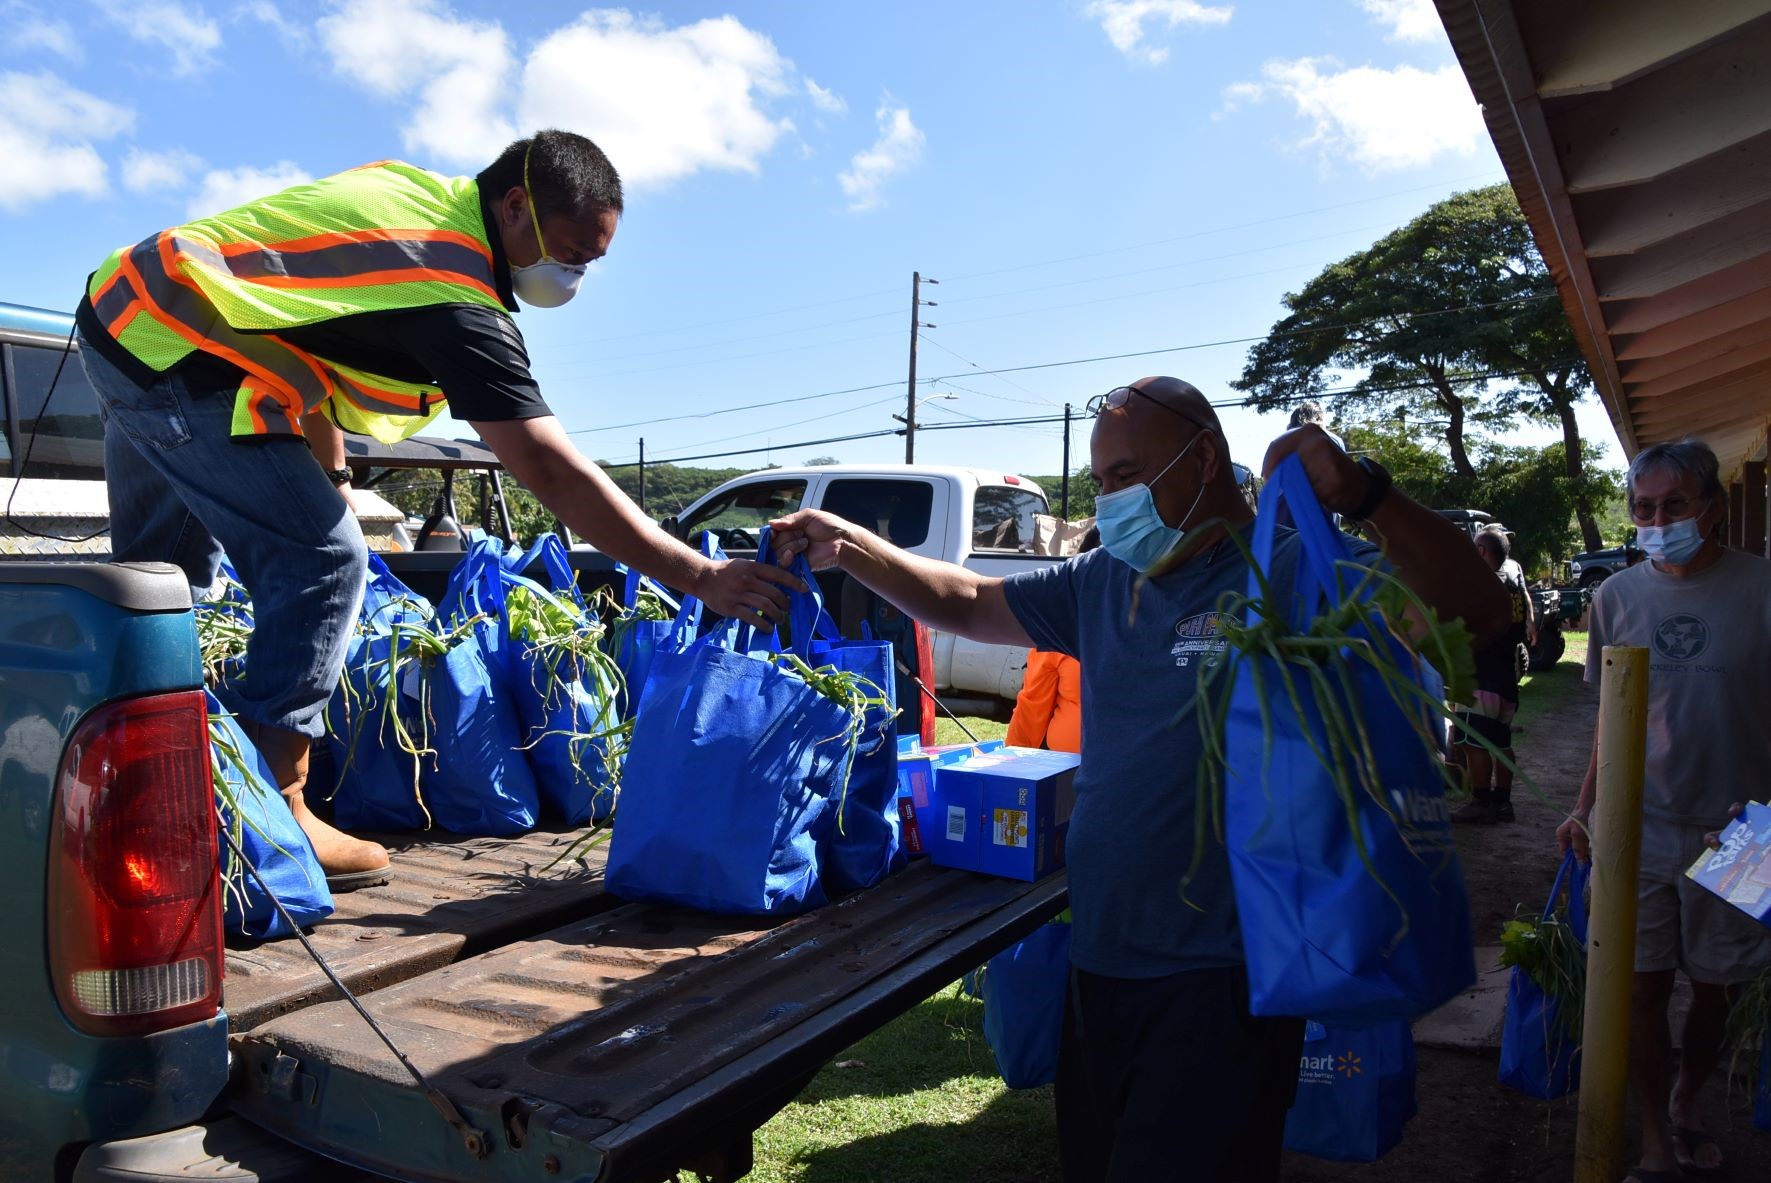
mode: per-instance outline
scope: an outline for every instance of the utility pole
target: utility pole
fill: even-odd
[[[910,331],[907,397],[907,410],[905,418],[906,464],[914,463],[914,435],[916,428],[916,372],[919,329],[937,327],[920,321],[920,306],[936,306],[934,301],[923,301],[920,297],[920,288],[923,283],[939,284],[934,278],[924,279],[919,272],[913,272],[912,300],[910,314]]]
[[[639,459],[638,468],[639,472],[638,487],[638,506],[643,513],[646,507],[646,498],[645,491],[646,485],[645,442],[642,436],[639,440]]]
[[[1069,504],[1071,459],[1070,455],[1071,435],[1071,420],[1072,406],[1067,402],[1064,406],[1061,491],[1061,516],[1065,521],[1069,521]]]

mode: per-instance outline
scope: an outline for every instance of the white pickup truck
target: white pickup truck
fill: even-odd
[[[1063,561],[1062,557],[1039,553],[1036,518],[1051,514],[1044,491],[1029,478],[992,470],[928,465],[865,466],[831,465],[764,470],[727,481],[662,524],[683,539],[711,530],[728,554],[755,553],[757,529],[769,520],[801,508],[820,508],[871,530],[912,553],[955,563],[987,575],[1005,575]],[[936,691],[954,712],[1006,717],[1020,689],[1026,666],[1026,650],[972,642],[937,632],[932,636]],[[857,598],[840,594],[839,617],[845,635],[852,635]]]

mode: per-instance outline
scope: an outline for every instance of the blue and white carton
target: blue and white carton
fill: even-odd
[[[1743,814],[1720,831],[1720,848],[1704,852],[1686,872],[1688,877],[1767,927],[1771,927],[1771,805],[1747,801]]]
[[[1061,867],[1064,861],[1064,843],[1075,797],[1074,778],[1081,759],[1076,754],[1025,748],[1003,747],[933,769],[932,808],[922,827],[922,843],[935,864],[1032,882]]]

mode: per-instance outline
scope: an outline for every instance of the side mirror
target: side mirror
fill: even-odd
[[[662,529],[669,534],[681,540],[682,534],[679,528],[678,519],[675,515],[664,517],[660,524]]]

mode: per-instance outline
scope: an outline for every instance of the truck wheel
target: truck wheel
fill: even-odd
[[[1601,583],[1611,573],[1603,568],[1584,572],[1581,577],[1580,586],[1589,590]]]
[[[1540,632],[1538,647],[1530,652],[1529,669],[1535,672],[1541,672],[1554,668],[1566,650],[1566,641],[1559,627],[1549,632]]]

